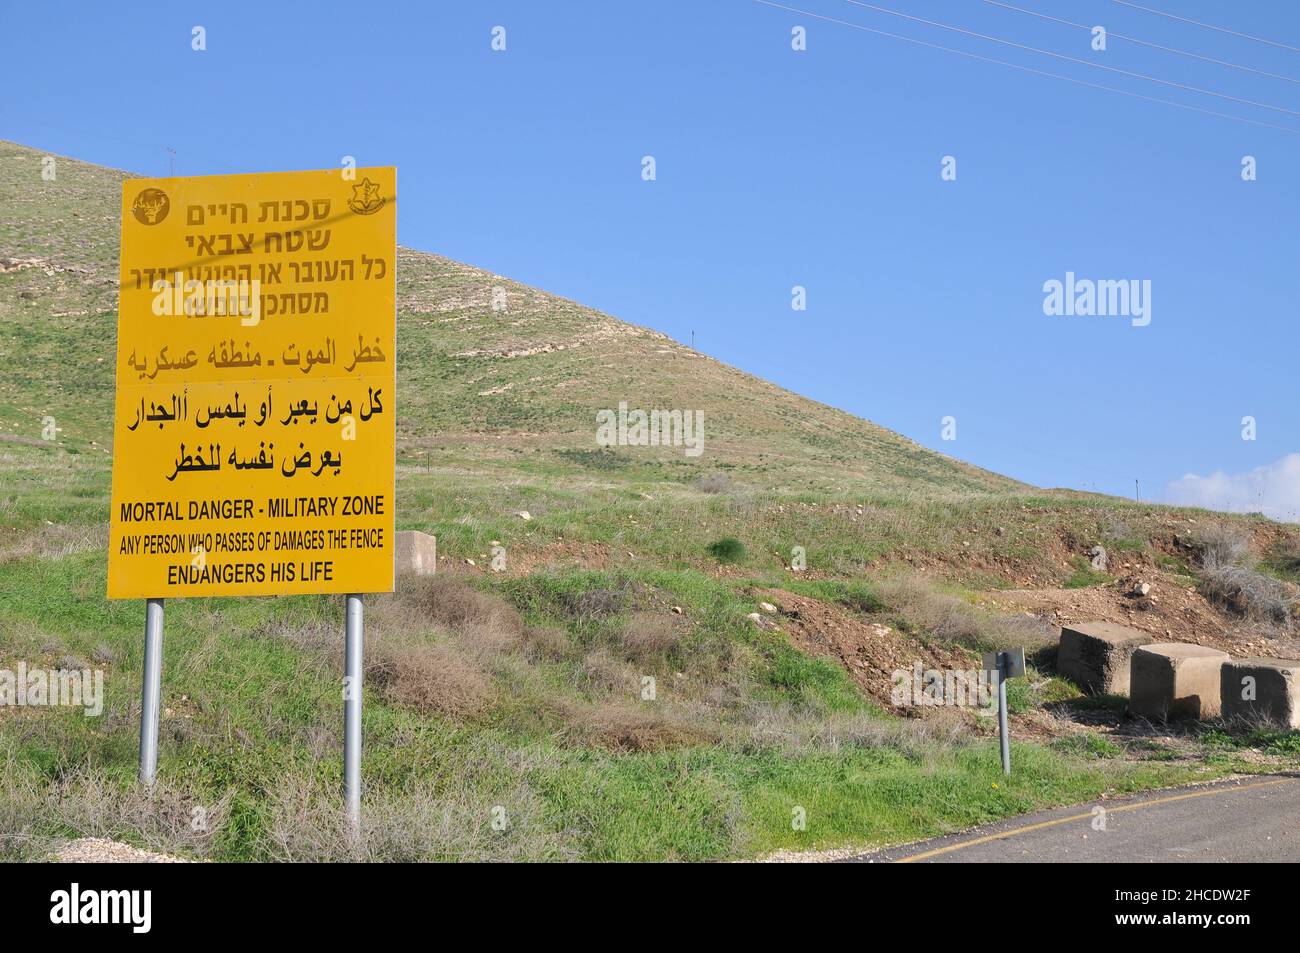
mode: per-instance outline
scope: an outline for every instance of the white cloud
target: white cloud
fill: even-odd
[[[1189,474],[1167,486],[1166,497],[1168,502],[1231,512],[1260,512],[1279,520],[1300,521],[1300,453],[1293,453],[1276,462],[1240,474],[1229,474],[1219,471],[1207,476]]]

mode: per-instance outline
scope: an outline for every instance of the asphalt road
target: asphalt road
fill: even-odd
[[[1163,790],[1123,799],[1112,799],[1027,815],[957,834],[854,857],[851,862],[1051,863],[1168,862],[1300,862],[1300,775],[1262,777]]]

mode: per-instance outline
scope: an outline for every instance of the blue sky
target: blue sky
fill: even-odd
[[[780,0],[806,11],[1094,83],[1298,130],[1249,125],[1028,73],[743,0],[661,2],[131,3],[129,16],[104,3],[0,3],[0,51],[11,93],[0,108],[0,137],[148,175],[167,174],[171,146],[178,175],[336,167],[343,156],[400,167],[399,241],[479,266],[665,332],[743,369],[901,432],[923,444],[1032,483],[1131,495],[1139,479],[1143,496],[1290,514],[1300,509],[1299,403],[1296,399],[1296,262],[1300,244],[1300,85],[1111,39],[1094,53],[1090,33],[975,0],[875,0],[876,6],[1296,113],[1197,94],[892,17],[842,0]],[[1006,0],[1016,6],[1300,80],[1300,54],[1103,0]],[[1045,316],[1043,282],[1078,278],[1151,280],[1151,324],[1140,328],[1124,317]],[[1141,4],[1300,48],[1300,5],[1286,0],[1143,0]],[[1258,181],[1241,181],[1242,156],[1257,157]],[[807,311],[791,310],[792,286],[807,288]],[[791,50],[791,27],[806,27],[807,51]],[[957,180],[940,179],[942,157],[956,157]],[[657,180],[642,181],[642,156],[655,156]],[[206,28],[206,51],[191,50],[192,26]],[[1257,440],[1242,440],[1242,417],[1256,418]],[[506,27],[506,51],[490,49],[496,25]],[[942,440],[943,417],[956,417],[956,441]]]

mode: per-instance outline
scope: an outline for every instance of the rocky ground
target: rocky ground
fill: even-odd
[[[52,859],[57,862],[66,863],[189,863],[187,859],[137,848],[127,844],[103,838],[82,838],[66,842],[57,851]]]

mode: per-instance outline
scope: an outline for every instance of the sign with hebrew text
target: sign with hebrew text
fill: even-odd
[[[392,591],[393,578],[395,411],[395,168],[361,169],[155,179],[127,179],[123,184],[108,596],[120,598]]]

